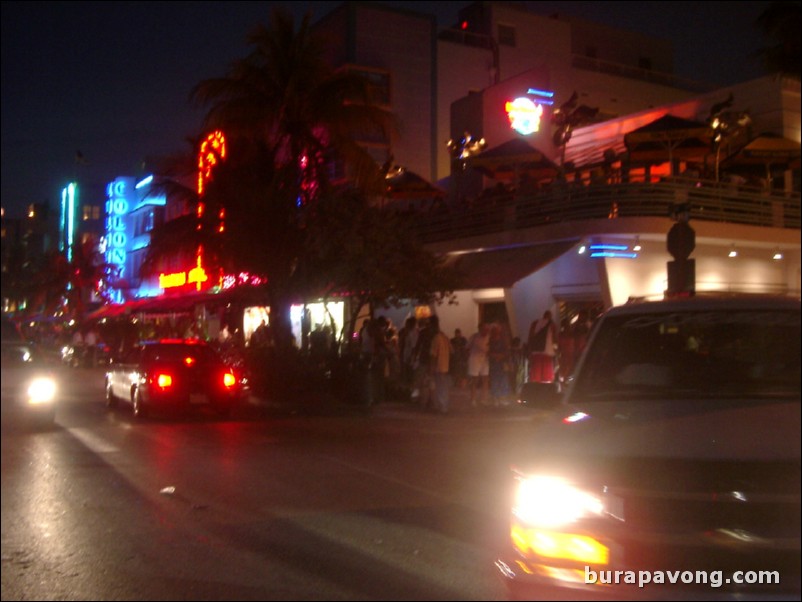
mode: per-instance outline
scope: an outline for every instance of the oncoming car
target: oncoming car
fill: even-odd
[[[509,545],[495,564],[516,596],[629,599],[800,599],[800,300],[782,297],[700,297],[630,304],[610,309],[595,326],[577,369],[562,393],[542,390],[540,399],[527,399],[528,405],[549,411],[532,434],[533,449],[514,466]]]
[[[24,341],[2,340],[2,364],[0,381],[2,388],[2,411],[3,421],[11,420],[32,426],[47,427],[54,423],[58,390],[58,383],[54,369],[42,355],[34,344]]]
[[[142,418],[152,412],[207,407],[212,409],[222,416],[228,415],[233,408],[241,399],[243,391],[241,380],[231,367],[227,366],[215,350],[205,343],[197,340],[166,339],[144,342],[137,345],[119,361],[112,361],[107,368],[105,380],[106,402],[111,409],[121,401],[131,404],[135,418]]]

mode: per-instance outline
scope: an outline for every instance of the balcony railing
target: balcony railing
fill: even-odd
[[[470,205],[435,208],[419,218],[418,229],[424,242],[431,243],[573,221],[633,217],[671,217],[677,206],[688,204],[690,219],[775,228],[800,229],[800,193],[773,192],[705,181],[676,179],[655,183],[626,183],[572,187],[570,183],[557,185],[530,194],[510,193],[478,199]]]

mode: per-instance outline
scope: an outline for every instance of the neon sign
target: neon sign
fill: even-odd
[[[226,158],[226,144],[224,135],[221,131],[217,130],[207,136],[205,140],[201,143],[198,160],[198,185],[197,190],[199,195],[203,194],[205,189],[205,185],[211,178],[212,169],[221,161]]]
[[[159,287],[163,289],[173,288],[183,286],[187,284],[194,284],[199,285],[204,282],[208,282],[208,276],[202,267],[195,267],[188,271],[178,272],[166,274],[162,272],[159,276]]]
[[[200,248],[199,253],[196,259],[196,266],[191,269],[187,272],[178,272],[167,274],[161,273],[159,276],[159,286],[163,289],[179,287],[188,284],[195,284],[198,291],[201,291],[201,285],[208,281],[208,276],[202,266],[201,261]]]
[[[543,113],[543,105],[534,103],[531,99],[524,97],[519,97],[512,101],[506,102],[505,109],[512,129],[523,135],[528,135],[539,131],[540,124]]]
[[[129,202],[127,198],[127,188],[125,180],[119,179],[108,184],[107,189],[106,214],[106,262],[116,268],[117,278],[123,278],[127,256],[126,248],[127,242],[126,222],[125,218],[129,210]],[[116,300],[122,303],[121,291],[117,291]]]

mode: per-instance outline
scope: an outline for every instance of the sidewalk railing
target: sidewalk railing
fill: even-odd
[[[676,178],[671,181],[655,183],[624,183],[573,187],[569,184],[557,185],[531,194],[515,194],[494,202],[477,202],[471,206],[451,207],[423,215],[418,221],[418,230],[424,242],[435,242],[569,221],[593,219],[615,219],[625,217],[670,217],[677,206],[687,204],[690,219],[777,228],[800,229],[800,193],[780,193],[751,188],[735,188],[730,184]]]

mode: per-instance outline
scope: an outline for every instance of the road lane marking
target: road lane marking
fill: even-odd
[[[98,454],[103,454],[116,453],[120,451],[118,447],[113,445],[89,429],[72,427],[67,429],[73,436],[84,444],[90,450]]]

